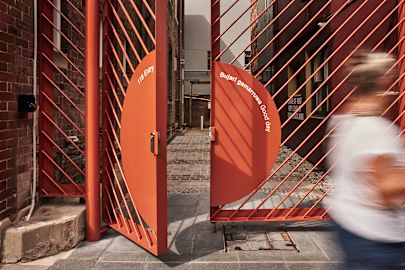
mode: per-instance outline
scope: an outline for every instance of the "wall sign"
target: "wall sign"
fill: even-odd
[[[303,97],[300,95],[296,95],[288,102],[287,111],[287,116],[290,117],[291,117],[296,110],[302,105],[303,101]],[[293,119],[298,120],[303,120],[305,119],[305,115],[303,111],[301,110],[304,108],[301,108],[293,117]]]

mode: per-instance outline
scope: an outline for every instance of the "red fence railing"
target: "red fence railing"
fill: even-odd
[[[143,127],[146,123],[134,119],[129,123],[124,123],[123,116],[132,108],[124,106],[124,102],[131,103],[129,96],[135,91],[142,91],[141,83],[152,75],[144,73],[139,78],[138,67],[142,67],[147,61],[157,75],[165,74],[166,67],[162,53],[166,54],[164,40],[166,33],[166,6],[165,1],[158,1],[142,0],[138,1],[126,0],[104,0],[103,5],[103,34],[102,109],[103,141],[102,146],[103,168],[102,173],[103,195],[102,211],[105,223],[141,246],[155,254],[162,254],[167,247],[166,190],[160,193],[165,184],[159,180],[148,178],[148,173],[153,173],[153,166],[148,168],[148,172],[143,171],[139,177],[129,173],[130,168],[126,167],[123,161],[124,151],[132,151],[128,148],[139,149],[148,146],[148,153],[144,156],[144,152],[138,151],[137,155],[149,160],[151,155],[149,133],[145,137],[145,141],[139,142],[132,138],[131,145],[123,145],[123,138],[125,130],[132,129],[128,125],[132,126]],[[166,106],[160,106],[154,119],[149,110],[144,110],[139,116],[147,121],[146,125],[159,120],[166,121],[166,115],[161,116],[158,111],[165,110]],[[163,94],[166,90],[165,79],[156,82],[156,90],[151,87],[146,90],[150,93],[156,92],[161,93],[160,97],[167,97]],[[130,104],[139,108],[151,100],[131,100],[140,104]],[[156,210],[149,203],[157,195],[157,201],[161,201]],[[158,223],[156,227],[148,217],[158,215]],[[160,129],[161,141],[165,141],[165,132]],[[154,185],[154,181],[158,182],[155,189],[152,191],[147,188]],[[136,165],[139,160],[132,159],[130,167]],[[144,201],[138,198],[143,194],[147,197]],[[161,149],[164,156],[166,147],[162,145]],[[131,82],[137,83],[135,87],[130,88]],[[151,102],[148,106],[153,109],[155,104]],[[156,52],[156,63],[151,60],[154,56]],[[148,182],[137,186],[138,181]],[[143,133],[137,130],[136,134]]]
[[[74,0],[45,0],[40,2],[40,113],[39,117],[40,121],[39,175],[40,179],[39,187],[41,196],[58,197],[84,197],[85,168],[84,163],[84,116],[85,110],[84,95],[84,28],[85,16],[82,1]]]
[[[281,121],[282,135],[281,148],[277,162],[268,177],[261,182],[253,192],[238,201],[225,205],[211,205],[211,222],[295,220],[319,220],[327,218],[328,210],[324,208],[323,201],[335,185],[328,177],[331,168],[326,169],[324,165],[326,157],[334,150],[325,151],[323,146],[335,127],[325,133],[326,124],[332,115],[341,109],[354,90],[347,82],[350,72],[344,67],[353,54],[360,49],[366,48],[372,51],[385,51],[399,57],[393,68],[401,67],[398,79],[386,90],[389,91],[402,85],[404,75],[403,64],[403,34],[404,16],[398,16],[398,11],[403,10],[403,1],[335,1],[331,0],[317,1],[252,1],[243,8],[234,8],[241,4],[238,0],[227,4],[212,0],[211,4],[212,56],[212,66],[217,62],[232,64],[252,74],[267,88],[275,102]],[[383,114],[397,124],[404,119],[404,106],[398,106],[404,99],[402,90],[400,95],[393,99]],[[211,114],[215,115],[215,100],[213,100],[214,107]],[[226,16],[236,18],[224,20]],[[216,81],[212,79],[213,89]]]

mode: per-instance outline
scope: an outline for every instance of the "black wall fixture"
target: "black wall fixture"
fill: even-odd
[[[37,107],[34,95],[19,95],[18,98],[18,111],[21,112],[33,112],[35,111]]]

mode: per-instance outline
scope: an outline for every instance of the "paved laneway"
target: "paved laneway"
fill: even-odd
[[[339,250],[335,247],[333,235],[328,224],[312,222],[290,224],[286,229],[299,250],[291,249],[283,251],[224,251],[223,233],[219,225],[214,233],[214,226],[208,222],[208,193],[194,194],[183,194],[171,195],[169,201],[169,246],[170,250],[169,254],[159,259],[149,254],[125,238],[112,231],[104,235],[102,240],[96,243],[84,242],[77,248],[62,259],[54,258],[43,259],[26,264],[5,266],[6,270],[20,269],[25,270],[63,270],[78,269],[82,270],[101,269],[125,270],[151,269],[253,269],[337,269],[341,266],[340,261]],[[273,232],[277,232],[284,228],[283,224],[271,224],[265,225],[259,224],[257,225],[249,225],[249,230]]]
[[[168,185],[169,193],[173,194],[178,193],[203,192],[209,192],[210,168],[210,147],[208,135],[208,131],[194,130],[186,133],[185,136],[178,136],[169,144],[167,149],[168,169]]]
[[[86,270],[95,269],[131,270],[142,269],[239,269],[339,269],[341,265],[341,259],[330,225],[325,222],[310,222],[286,224],[277,223],[265,224],[249,224],[241,226],[227,226],[225,232],[221,226],[217,225],[214,232],[214,226],[208,221],[209,203],[209,144],[207,133],[195,132],[183,136],[179,136],[172,141],[168,148],[169,210],[169,254],[160,258],[156,258],[112,230],[105,234],[102,240],[96,243],[82,242],[75,250],[52,257],[24,264],[3,266],[7,270],[20,269],[24,270],[61,269],[67,270],[74,269]],[[236,231],[235,238],[255,232],[260,232],[275,238],[271,245],[281,250],[267,250],[245,251],[244,245],[252,249],[263,244],[260,239],[261,235],[254,235],[249,243],[241,241],[227,241],[227,252],[225,246],[229,231]],[[280,232],[284,232],[290,237],[291,243],[283,241]]]

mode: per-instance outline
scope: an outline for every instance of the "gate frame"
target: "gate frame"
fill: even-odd
[[[330,219],[328,213],[329,209],[321,208],[311,209],[303,216],[290,214],[290,218],[286,219],[283,215],[283,209],[278,208],[260,209],[255,208],[247,209],[225,210],[220,206],[210,206],[210,219],[211,223],[244,222],[261,222],[284,221],[319,220],[326,220]],[[210,43],[211,53],[210,57],[211,67],[211,72],[210,76],[211,80],[211,142],[215,141],[215,87],[215,62],[221,62],[221,56],[230,46],[221,52],[220,44],[221,36],[221,18],[239,1],[233,1],[223,14],[221,14],[221,0],[211,0],[211,28]],[[399,124],[403,135],[405,132],[405,45],[405,4],[404,2],[397,7],[398,15],[398,21],[403,20],[398,27],[398,41],[400,44],[398,48],[398,54],[399,62],[398,66],[399,74],[398,82],[400,95],[402,96],[401,100],[395,101],[399,103],[398,110],[398,117],[395,122],[399,120]],[[266,212],[275,213],[274,217],[267,218]],[[238,21],[243,14],[242,13],[234,22]],[[327,193],[320,199],[322,200],[329,193]],[[311,210],[315,214],[308,215]],[[211,160],[211,171],[213,165]],[[251,212],[256,213],[255,217]],[[244,200],[243,206],[247,202]],[[212,161],[212,150],[211,152],[211,159]],[[274,5],[277,5],[276,0]],[[229,30],[230,26],[225,31]],[[261,69],[260,73],[264,72]],[[261,0],[256,0],[256,2]],[[288,211],[289,209],[284,209]]]
[[[166,157],[167,126],[167,119],[166,115],[167,111],[167,18],[167,2],[164,0],[156,0],[154,12],[153,16],[155,20],[155,45],[154,49],[156,54],[155,68],[156,72],[156,91],[156,110],[156,130],[160,135],[160,152],[165,154],[160,154],[155,157],[157,168],[156,172],[157,182],[156,194],[157,204],[157,211],[156,215],[158,222],[156,231],[150,233],[157,240],[150,243],[149,232],[145,237],[147,240],[149,247],[143,246],[143,244],[134,240],[135,243],[158,256],[167,252],[168,248],[167,244],[168,240],[167,233],[167,161]],[[102,0],[103,6],[102,5],[103,14],[103,43],[112,31],[106,18],[110,18],[114,21],[115,10],[114,13],[111,8],[115,1],[113,0]],[[105,195],[108,185],[103,172],[101,179],[103,186],[102,216],[105,217],[105,208],[108,204],[107,196]],[[105,64],[103,58],[103,84],[107,82],[104,81],[104,74],[111,74],[112,70],[112,66]],[[108,144],[103,139],[103,151],[102,160],[103,164],[109,164],[104,151]],[[130,239],[131,235],[117,229],[113,223],[109,228],[115,229],[119,233]],[[104,42],[103,49],[103,56],[110,54],[110,49],[108,49],[108,45]],[[109,128],[103,118],[103,138],[105,138],[105,130]],[[106,104],[106,94],[103,87],[102,91],[103,100],[103,104]],[[148,0],[142,0],[141,3],[146,4]],[[145,229],[142,220],[140,225]],[[114,58],[113,54],[110,58]],[[96,211],[100,211],[99,207]]]
[[[100,240],[100,227],[101,223],[100,208],[100,141],[99,133],[100,125],[99,121],[100,109],[99,92],[100,94],[99,63],[99,19],[100,9],[99,0],[87,0],[85,14],[86,24],[85,57],[85,176],[86,220],[86,237],[89,242]]]

